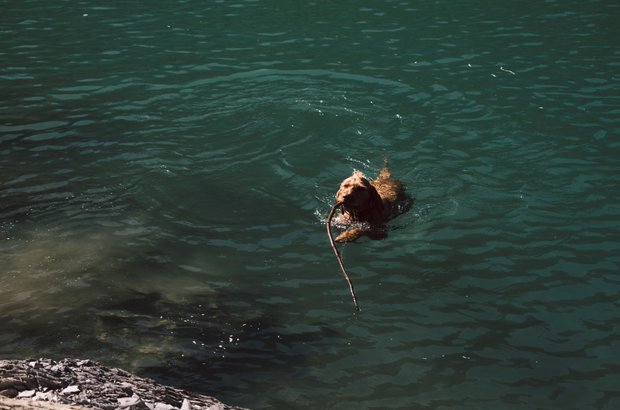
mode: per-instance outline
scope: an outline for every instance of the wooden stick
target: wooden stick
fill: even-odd
[[[354,288],[351,280],[345,269],[342,259],[338,250],[335,245],[332,235],[331,230],[331,221],[334,213],[336,209],[343,205],[340,203],[336,203],[332,207],[326,222],[326,227],[330,243],[339,263],[342,272],[349,286],[350,291],[356,311],[360,311],[360,310],[354,290]]]

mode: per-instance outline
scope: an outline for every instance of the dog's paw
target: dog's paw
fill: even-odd
[[[351,242],[354,241],[365,234],[366,232],[365,230],[358,228],[351,228],[347,230],[346,230],[336,237],[335,241],[341,243]]]

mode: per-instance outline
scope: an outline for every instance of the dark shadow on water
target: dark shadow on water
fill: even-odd
[[[283,383],[292,377],[304,374],[308,358],[319,353],[325,340],[339,337],[338,332],[325,325],[306,326],[300,331],[292,330],[278,320],[275,308],[268,306],[239,306],[238,300],[251,300],[252,296],[218,292],[216,297],[194,297],[181,303],[167,300],[156,293],[143,293],[130,291],[120,300],[103,305],[97,318],[99,334],[109,335],[103,342],[107,346],[99,352],[107,351],[115,354],[94,358],[112,366],[121,367],[158,382],[195,392],[213,395],[227,403],[252,407],[251,397],[261,393],[253,390],[263,383]]]
[[[106,310],[121,310],[137,314],[154,314],[158,313],[159,309],[157,305],[162,302],[162,295],[158,292],[147,292],[131,291],[132,296],[119,301],[102,306]]]

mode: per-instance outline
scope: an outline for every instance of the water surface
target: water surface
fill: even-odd
[[[611,409],[620,407],[620,340],[620,208],[618,202],[620,163],[619,6],[606,1],[486,2],[313,2],[302,5],[279,1],[196,1],[102,4],[95,2],[26,2],[4,3],[0,25],[0,251],[0,356],[7,358],[83,356],[192,390],[211,393],[229,403],[256,408]],[[344,260],[355,284],[362,311],[356,316],[322,226],[339,182],[357,168],[374,177],[385,157],[416,199],[412,210],[392,222],[387,240],[363,240],[343,247]]]

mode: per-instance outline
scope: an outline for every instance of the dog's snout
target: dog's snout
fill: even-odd
[[[358,189],[352,189],[347,192],[343,193],[343,198],[345,201],[349,201],[355,199],[358,195],[359,197],[360,190]]]

